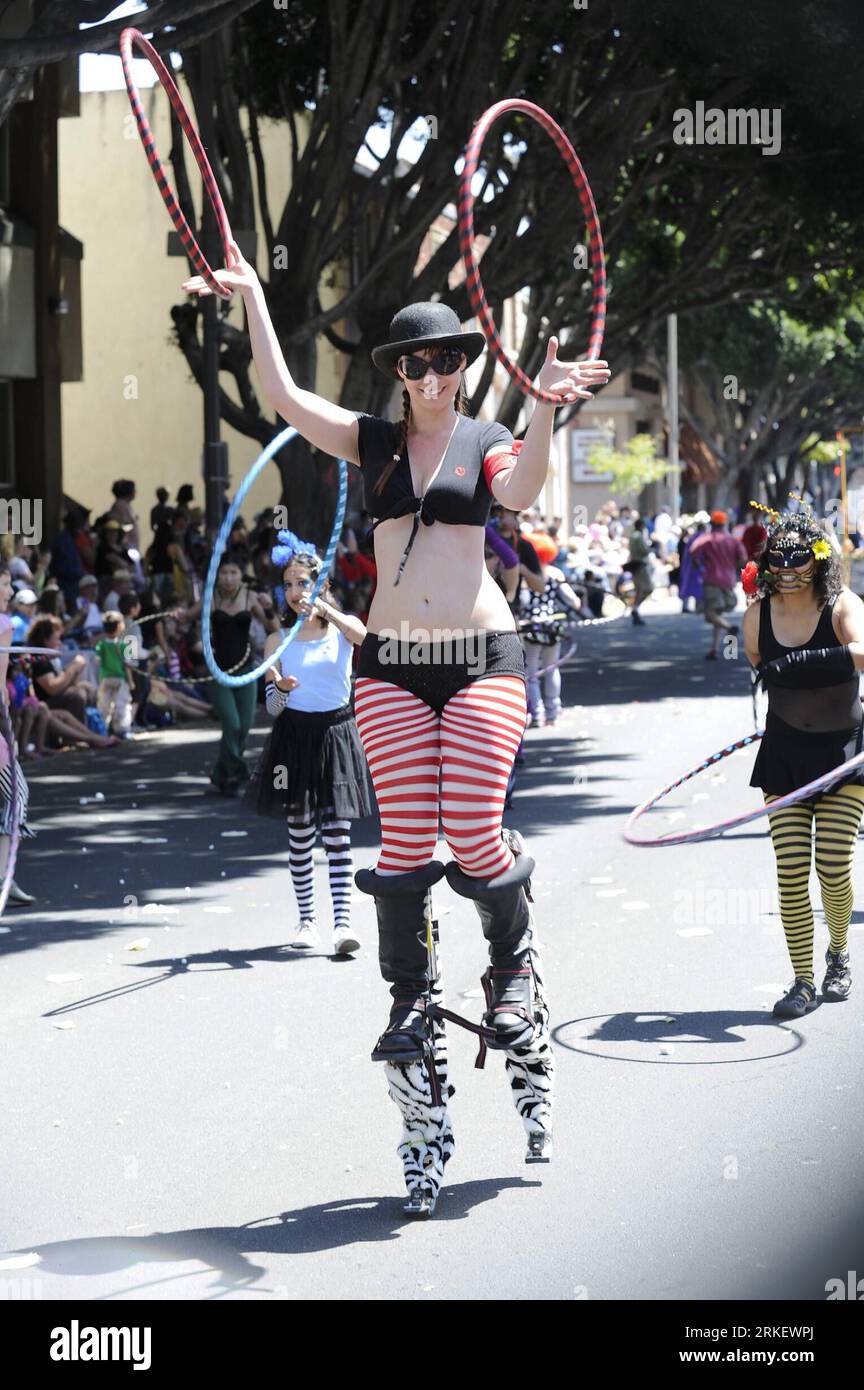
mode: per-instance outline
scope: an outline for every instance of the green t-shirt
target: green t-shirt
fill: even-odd
[[[115,677],[126,678],[126,669],[124,662],[119,639],[102,638],[96,644],[94,649],[99,663],[100,678]]]

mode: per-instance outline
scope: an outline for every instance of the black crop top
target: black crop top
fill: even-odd
[[[217,663],[224,671],[237,666],[243,659],[244,655],[249,649],[249,638],[252,614],[248,608],[234,613],[229,613],[223,609],[213,608],[212,615],[213,652]]]
[[[794,728],[812,732],[826,732],[856,727],[862,717],[858,673],[851,677],[844,673],[805,665],[790,668],[778,675],[766,675],[765,682],[770,712]],[[833,599],[825,603],[820,612],[816,628],[809,640],[792,648],[780,644],[775,636],[771,619],[771,598],[766,596],[760,603],[758,653],[763,664],[788,655],[791,650],[843,646],[833,629]]]
[[[394,584],[398,584],[421,522],[428,526],[434,523],[486,526],[493,500],[490,485],[496,472],[512,463],[521,448],[521,441],[514,442],[511,432],[499,422],[483,422],[460,414],[437,475],[422,498],[414,494],[407,448],[402,450],[399,460],[381,492],[374,491],[379,475],[393,457],[397,447],[400,427],[393,421],[358,412],[358,453],[363,476],[365,509],[376,521],[372,529],[382,522],[414,513],[414,521],[410,538],[402,557]],[[489,452],[504,445],[507,449],[489,460]]]

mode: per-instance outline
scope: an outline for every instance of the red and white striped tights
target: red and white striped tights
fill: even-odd
[[[439,812],[444,836],[460,868],[470,877],[492,878],[508,870],[515,860],[500,836],[505,796],[511,767],[525,728],[526,696],[523,680],[504,674],[480,680],[464,687],[447,702],[440,716],[420,698],[398,686],[372,678],[358,677],[355,692],[356,723],[371,772],[381,819],[382,847],[376,871],[382,874],[410,872],[432,861],[438,836]]]

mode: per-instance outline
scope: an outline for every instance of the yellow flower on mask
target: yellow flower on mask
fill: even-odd
[[[812,553],[817,560],[829,559],[831,555],[831,548],[827,541],[823,539],[819,539],[812,545]]]

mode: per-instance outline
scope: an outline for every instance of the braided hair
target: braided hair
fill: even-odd
[[[382,491],[405,450],[407,443],[408,430],[411,422],[411,398],[407,389],[403,388],[402,394],[403,406],[403,415],[397,426],[397,438],[396,449],[391,459],[382,470],[373,490],[377,493]],[[455,398],[454,407],[457,414],[467,415],[469,412],[463,377],[460,381],[459,390]]]

